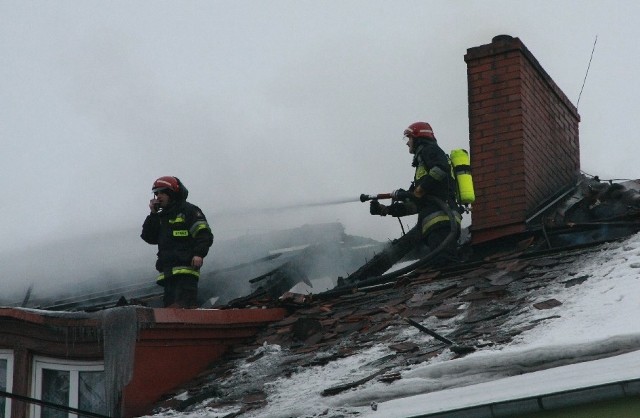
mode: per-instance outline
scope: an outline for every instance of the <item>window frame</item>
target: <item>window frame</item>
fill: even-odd
[[[14,354],[12,350],[4,349],[0,349],[0,360],[7,360],[6,381],[6,386],[5,391],[12,394],[13,385],[14,363]],[[11,417],[11,412],[12,398],[6,396],[5,400],[5,404],[4,417]]]
[[[43,384],[42,373],[43,369],[47,369],[61,371],[68,371],[70,375],[69,402],[67,406],[78,409],[79,399],[79,372],[104,372],[104,361],[93,361],[71,360],[39,356],[34,356],[33,360],[32,383],[32,391],[31,396],[35,399],[42,399],[42,382]],[[30,417],[35,418],[40,418],[42,409],[41,405],[32,404],[30,410]],[[77,414],[68,411],[67,418],[78,418]]]

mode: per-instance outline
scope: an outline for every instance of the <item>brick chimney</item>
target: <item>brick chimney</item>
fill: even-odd
[[[507,35],[493,37],[492,43],[468,49],[465,58],[467,65],[469,113],[470,151],[476,198],[472,213],[472,244],[478,244],[508,235],[528,231],[527,220],[548,200],[575,183],[580,170],[578,125],[580,120],[577,110],[520,40]]]

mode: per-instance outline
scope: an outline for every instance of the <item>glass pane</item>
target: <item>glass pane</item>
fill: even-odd
[[[106,400],[105,379],[104,372],[100,371],[81,371],[79,374],[79,409],[86,411],[104,414],[107,415]]]
[[[42,400],[54,403],[60,405],[69,405],[69,397],[70,375],[69,371],[46,369],[42,369]],[[42,407],[41,418],[67,418],[67,412],[49,407]]]
[[[0,390],[6,391],[7,385],[7,359],[0,359]],[[0,418],[5,418],[6,397],[0,397]]]

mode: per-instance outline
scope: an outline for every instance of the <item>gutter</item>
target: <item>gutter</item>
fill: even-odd
[[[476,418],[490,418],[518,416],[552,411],[564,408],[575,407],[599,402],[632,398],[636,401],[640,393],[640,378],[612,383],[599,385],[536,396],[527,397],[511,400],[480,405],[441,412],[406,416],[406,418],[459,418],[463,417]]]

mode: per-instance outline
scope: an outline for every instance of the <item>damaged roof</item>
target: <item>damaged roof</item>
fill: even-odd
[[[276,300],[261,297],[243,301],[258,306],[273,303],[289,308],[291,314],[283,320],[272,324],[249,345],[239,347],[190,384],[171,394],[155,409],[158,415],[187,414],[199,411],[222,417],[251,417],[314,416],[337,417],[360,416],[381,410],[385,401],[497,380],[505,377],[610,357],[639,349],[639,336],[592,335],[587,338],[597,342],[570,349],[563,347],[507,357],[498,354],[507,348],[531,343],[531,336],[566,320],[575,320],[567,312],[579,304],[581,292],[604,282],[603,292],[614,289],[616,295],[625,294],[630,279],[640,267],[640,239],[638,235],[637,202],[620,206],[621,198],[607,200],[604,194],[623,190],[617,186],[596,188],[584,182],[567,194],[569,198],[546,213],[546,219],[564,219],[561,226],[546,225],[544,233],[496,243],[482,257],[440,269],[423,268],[389,282],[363,287],[354,286],[312,295],[286,293]],[[495,357],[481,361],[473,360],[484,353],[494,353]],[[575,228],[574,243],[567,245],[570,228]],[[422,413],[443,411],[439,406],[423,409]],[[429,370],[425,380],[417,370]],[[554,239],[556,231],[562,231],[561,240]],[[602,226],[612,226],[610,237]],[[388,411],[371,416],[391,416]],[[609,242],[594,240],[595,235]],[[615,281],[624,276],[627,282]]]
[[[372,239],[346,234],[343,225],[336,223],[304,225],[297,228],[243,236],[216,243],[215,256],[202,270],[199,286],[199,299],[202,307],[223,306],[232,299],[248,295],[259,287],[263,291],[269,290],[269,294],[278,296],[300,281],[306,281],[324,277],[337,277],[354,270],[380,249],[383,244]],[[162,307],[162,288],[155,283],[155,275],[152,270],[148,275],[141,277],[134,273],[120,284],[104,288],[72,285],[43,290],[32,284],[20,298],[5,296],[0,297],[1,306],[14,306],[56,311],[94,311],[118,306],[131,305]],[[331,288],[336,283],[329,283]]]

